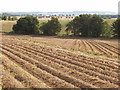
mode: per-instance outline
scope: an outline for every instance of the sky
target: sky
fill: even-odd
[[[118,1],[120,0],[3,0],[1,1],[0,1],[1,3],[0,8],[0,12],[63,12],[78,11],[105,11],[118,12]]]

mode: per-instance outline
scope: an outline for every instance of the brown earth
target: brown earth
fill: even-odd
[[[1,42],[0,49],[2,52],[2,64],[4,68],[3,71],[3,88],[24,88],[22,87],[29,88],[78,88],[76,87],[83,88],[118,88],[120,85],[119,79],[118,77],[120,73],[119,70],[120,65],[118,61],[119,49],[117,46],[117,40],[111,40],[114,42],[110,42],[110,40],[93,39],[93,38],[89,39],[81,38],[77,39],[69,38],[47,37],[43,36],[14,35],[2,35],[2,40]]]

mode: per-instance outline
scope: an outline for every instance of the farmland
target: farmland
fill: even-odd
[[[12,30],[13,25],[16,24],[16,21],[1,21],[0,22],[3,22],[1,23],[2,25],[2,32],[11,32]]]
[[[91,38],[92,39],[84,38],[76,38],[52,36],[19,35],[12,35],[2,34],[2,40],[0,46],[2,53],[1,58],[2,56],[2,64],[4,69],[2,70],[3,76],[2,78],[3,82],[3,88],[10,88],[8,87],[15,88],[79,88],[117,88],[120,86],[119,77],[118,77],[120,73],[119,70],[120,65],[118,59],[118,55],[120,55],[118,45],[118,41],[117,39],[113,39]]]

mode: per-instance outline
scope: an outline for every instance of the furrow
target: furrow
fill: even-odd
[[[5,70],[3,70],[3,76],[2,80],[3,84],[2,86],[3,90],[5,88],[28,88],[24,86],[21,82],[17,80],[12,76],[11,76],[9,72]]]
[[[98,67],[105,71],[104,72],[107,71],[107,73],[111,73],[110,71],[115,71],[116,72],[116,74],[115,73],[113,74],[113,78],[114,76],[118,75],[119,69],[118,69],[118,66],[117,69],[114,68],[114,69],[112,69],[110,67],[106,67],[103,65],[104,66],[97,64],[97,61],[96,62],[94,61],[94,62],[91,62],[89,61],[89,62],[86,59],[81,59],[81,60],[73,58],[75,60],[79,62],[82,62],[86,64],[89,64],[99,68]],[[40,54],[36,52],[39,52],[39,51],[36,51],[34,52],[33,48],[32,51],[31,51],[31,48],[29,48],[27,49],[27,47],[26,48],[24,48],[17,45],[17,47],[26,50],[27,49],[28,52],[31,52],[36,54]],[[47,52],[42,54],[46,54]],[[52,53],[51,55],[53,55],[54,56]],[[42,53],[41,51],[40,53]],[[119,77],[117,76],[117,78]],[[58,57],[58,56],[55,56]],[[14,46],[13,47],[14,47]],[[50,54],[49,55],[50,55]],[[59,58],[60,59],[60,58]],[[62,59],[63,59],[63,58]],[[70,60],[70,59],[69,60]],[[95,62],[95,63],[94,62]],[[111,74],[112,75],[112,74]],[[115,75],[114,74],[115,74]]]
[[[89,58],[87,57],[87,58],[84,56],[79,55],[79,58],[78,58],[78,56],[75,55],[71,55],[70,53],[68,54],[68,52],[65,52],[63,53],[63,51],[62,52],[61,51],[59,52],[58,53],[55,51],[53,52],[53,51],[51,51],[51,49],[45,49],[46,48],[40,47],[39,50],[43,49],[44,50],[44,52],[51,54],[53,53],[53,55],[57,55],[57,56],[63,56],[63,57],[66,57],[71,59],[78,60],[78,59],[81,59],[81,60],[84,59],[85,61],[89,61],[90,62],[92,61],[92,64],[94,62],[96,63],[96,62],[102,65],[104,65],[104,66],[108,66],[108,70],[109,68],[118,69],[119,66],[117,66],[117,64],[114,63],[110,63],[110,61],[106,61],[105,60],[103,61],[103,60],[99,60],[97,59],[97,61],[94,58]],[[33,48],[39,49],[35,47],[35,45],[32,45]],[[69,55],[70,57],[68,57]],[[112,64],[112,67],[111,64]],[[100,61],[98,62],[98,61]],[[31,46],[30,47],[31,47]],[[37,46],[38,47],[38,46]],[[55,53],[54,53],[55,52]],[[69,54],[70,54],[70,55]],[[86,59],[85,58],[86,58]],[[115,64],[115,65],[114,65]],[[113,65],[114,65],[114,66]],[[107,68],[107,67],[106,68]]]
[[[19,66],[7,58],[4,58],[3,63],[4,66],[8,69],[9,69],[11,73],[14,73],[16,79],[20,81],[25,83],[25,85],[31,88],[49,88],[44,82],[39,80],[33,76],[29,73],[27,72]]]
[[[29,50],[31,49],[26,50],[26,49],[24,50],[32,53],[33,54],[34,54],[38,56],[39,55],[40,57],[40,54],[33,52],[33,49],[32,52]],[[56,61],[54,59],[50,58],[48,58],[46,59],[52,60]],[[101,77],[101,75],[97,74],[97,75]],[[59,64],[60,62],[57,61],[59,60],[56,60]],[[103,74],[102,77],[105,77]],[[108,78],[107,78],[106,76],[107,80],[109,80]],[[20,49],[22,50],[22,48]],[[16,48],[17,48],[17,47],[16,46]],[[23,52],[24,51],[22,51],[22,52]],[[44,55],[44,57],[45,57],[45,56]],[[66,65],[66,64],[65,63],[65,65]],[[95,73],[94,72],[94,74],[95,74]],[[112,78],[112,77],[111,76],[111,78]],[[117,78],[118,78],[118,77],[117,76]],[[113,80],[114,82],[114,79]],[[112,80],[110,80],[110,81],[111,81]],[[117,81],[117,80],[116,79],[116,81]]]
[[[53,88],[66,88],[66,87],[70,88],[74,88],[77,87],[71,84],[66,82],[67,81],[62,80],[55,76],[54,76],[51,74],[42,69],[41,69],[34,65],[22,59],[16,55],[11,53],[6,50],[4,50],[2,49],[3,54],[4,54],[13,61],[19,65],[23,68],[28,72],[37,78],[41,80],[42,79],[46,84],[47,82],[47,85]]]
[[[88,83],[79,79],[79,80],[73,77],[72,77],[69,75],[61,71],[60,71],[48,66],[49,65],[44,65],[46,64],[36,62],[35,60],[30,58],[26,56],[23,55],[25,54],[22,54],[13,50],[9,48],[9,50],[6,46],[6,48],[3,48],[13,53],[19,57],[27,61],[27,62],[31,62],[30,63],[35,65],[43,70],[44,70],[52,74],[53,75],[58,77],[72,84],[73,84],[78,87],[90,87],[88,88],[92,87],[97,88],[95,86]]]
[[[114,49],[116,50],[120,50],[119,47],[117,48],[104,42],[100,42],[98,43],[104,44],[104,45]]]
[[[94,43],[93,43],[89,41],[90,44],[97,48],[97,49],[108,57],[111,57],[112,54],[102,48],[101,49],[101,45],[100,47]]]
[[[82,50],[83,48],[86,52],[87,50],[86,45],[82,39],[81,41],[81,45],[83,46]]]
[[[113,50],[110,48],[107,47],[106,45],[103,45],[102,43],[99,43],[99,42],[94,42],[102,46],[103,47],[106,48],[108,50],[118,55],[120,55],[120,53],[118,52],[119,49],[115,49],[115,50]],[[117,52],[116,52],[117,51]]]
[[[65,73],[69,73],[68,74],[73,76],[74,78],[74,76],[79,79],[81,79],[85,81],[93,84],[100,87],[117,87],[117,85],[112,84],[105,81],[104,83],[104,81],[94,77],[92,77],[84,73],[82,73],[78,72],[73,69],[69,69],[64,67],[64,66],[59,63],[52,63],[54,62],[50,59],[46,59],[43,57],[44,58],[38,57],[38,56],[33,54],[32,52],[31,55],[29,51],[29,53],[25,51],[20,49],[16,49],[17,51],[21,51],[24,55],[27,55],[32,58],[34,57],[34,59],[39,61],[50,66],[59,70],[61,70],[65,72]],[[14,49],[17,47],[13,48]]]
[[[29,48],[27,50],[31,49],[32,51],[38,52],[44,54],[53,58],[60,59],[60,60],[68,62],[73,64],[79,66],[87,68],[91,70],[94,70],[106,75],[111,76],[115,77],[114,76],[117,78],[118,78],[117,74],[118,76],[118,73],[112,72],[104,69],[104,67],[100,68],[93,66],[92,66],[87,62],[80,60],[82,61],[74,61],[74,58],[73,60],[71,59],[67,59],[56,56],[52,54],[45,53],[41,51],[36,50],[31,47],[24,46],[24,47],[21,47],[23,48],[26,47],[24,48]],[[89,64],[89,68],[88,66]],[[111,74],[109,74],[110,72]],[[35,52],[33,52],[33,53],[34,53]],[[81,63],[82,63],[82,64],[81,65]],[[94,67],[95,67],[95,68],[94,69]],[[112,74],[112,73],[113,73],[114,74]]]

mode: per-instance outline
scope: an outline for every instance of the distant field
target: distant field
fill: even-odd
[[[8,32],[12,31],[12,28],[15,23],[16,25],[16,21],[2,21],[2,32]],[[70,19],[63,19],[59,20],[62,26],[62,29],[60,33],[58,34],[61,35],[65,34],[66,24],[72,20]],[[111,25],[116,19],[103,19],[106,21]],[[39,19],[40,23],[45,22],[47,22],[48,19]],[[1,21],[0,20],[0,22],[1,22]]]
[[[12,31],[12,28],[15,23],[16,25],[16,21],[1,21],[0,22],[2,22],[2,32],[8,32]]]
[[[110,26],[116,19],[117,18],[112,18],[114,19],[104,19],[104,21],[107,21]]]

